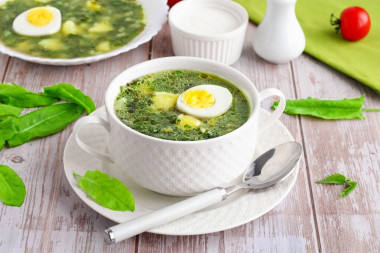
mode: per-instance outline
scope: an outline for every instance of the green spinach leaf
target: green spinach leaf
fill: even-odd
[[[103,206],[112,210],[119,211],[124,211],[129,210],[133,212],[135,208],[135,204],[134,199],[131,193],[125,185],[116,178],[110,178],[110,176],[105,173],[103,173],[98,170],[92,171],[87,171],[84,176],[79,175],[73,171],[74,176],[79,177],[78,183],[83,190],[90,196],[99,204]]]
[[[307,115],[321,118],[330,120],[343,119],[365,119],[361,112],[363,112],[361,108],[364,103],[364,94],[358,98],[338,100],[321,100],[314,98],[310,97],[306,99],[292,100],[287,100],[286,103],[285,113],[295,115]],[[272,107],[274,110],[278,105],[279,101],[275,101]]]
[[[22,180],[14,170],[9,167],[5,165],[0,165],[0,199],[4,204],[12,206],[20,206],[23,204],[26,194],[26,189],[24,184]]]
[[[20,113],[24,110],[21,108],[12,106],[3,104],[0,104],[0,121],[4,120],[5,119],[10,116],[16,117],[20,115]]]
[[[77,89],[73,86],[71,84],[63,83],[59,83],[52,86],[44,88],[44,93],[50,96],[66,100],[80,105],[85,108],[88,113],[89,114],[94,111],[96,107],[93,101],[90,97],[83,94],[81,90]]]
[[[13,121],[14,128],[16,132],[13,137],[7,140],[9,146],[14,147],[22,144],[28,141],[33,139],[47,136],[58,132],[62,130],[69,124],[77,119],[83,112],[83,107],[73,103],[62,103],[48,106],[29,113],[17,118],[14,118]]]
[[[15,107],[26,108],[36,107],[50,105],[58,101],[57,99],[40,93],[35,93],[15,84],[4,84],[0,83],[0,102],[4,104],[15,106]]]
[[[344,175],[336,173],[319,181],[316,181],[316,183],[327,184],[336,184],[341,185],[345,183],[347,181],[351,180],[350,178],[346,178]]]

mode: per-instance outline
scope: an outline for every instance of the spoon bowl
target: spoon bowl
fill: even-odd
[[[263,188],[271,186],[287,178],[290,174],[298,161],[302,153],[302,147],[299,143],[295,142],[288,142],[279,145],[274,148],[267,151],[254,161],[247,169],[243,177],[243,183],[249,186],[250,188],[255,189]],[[270,159],[275,156],[277,159]]]
[[[237,185],[226,188],[226,197],[241,189],[260,189],[269,187],[287,178],[290,174],[302,155],[302,146],[298,143],[293,141],[281,144],[267,151],[261,155],[251,164],[247,168],[244,174],[242,184]]]

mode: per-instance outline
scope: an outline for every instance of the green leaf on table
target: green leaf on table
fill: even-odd
[[[338,173],[337,173],[318,181],[316,181],[316,183],[327,184],[336,184],[340,185],[345,184],[346,181],[351,180],[350,178],[346,178],[345,176]]]
[[[61,103],[59,104],[51,105],[34,111],[17,118],[13,118],[13,127],[16,132],[14,133],[13,137],[7,139],[8,144],[10,147],[14,147],[20,145],[29,141],[36,138],[44,137],[49,135],[54,134],[64,129],[69,124],[77,119],[83,112],[83,107],[73,103]]]
[[[134,199],[131,193],[125,185],[116,178],[111,179],[109,175],[98,170],[90,171],[89,169],[84,176],[79,175],[73,171],[74,176],[79,177],[78,183],[82,189],[98,203],[104,207],[117,211],[124,211],[129,210],[133,212],[135,208],[135,204]]]
[[[362,112],[362,107],[364,103],[364,94],[358,98],[338,100],[322,100],[314,98],[308,97],[307,99],[291,100],[286,100],[286,107],[284,111],[285,113],[295,115],[305,115],[317,117],[330,120],[345,119],[365,119],[361,112]],[[279,101],[275,101],[272,107],[273,110],[278,106]]]
[[[27,108],[43,106],[50,105],[58,101],[57,99],[46,95],[42,93],[35,93],[15,84],[6,84],[0,83],[0,103],[22,108]]]
[[[21,108],[12,106],[4,104],[0,104],[0,121],[1,121],[11,116],[12,117],[16,117],[20,115],[20,113],[24,110]]]
[[[0,149],[1,151],[3,147],[7,140],[11,139],[15,135],[17,131],[16,131],[14,123],[13,123],[16,118],[10,117],[8,117],[8,118],[1,122],[0,123]]]
[[[356,188],[357,184],[357,182],[353,181],[349,181],[348,180],[346,189],[342,191],[338,198],[339,199],[340,199],[347,196],[350,193]]]
[[[71,84],[63,83],[59,83],[52,86],[44,88],[44,93],[50,96],[66,100],[80,105],[84,107],[88,113],[89,114],[94,111],[96,107],[93,101],[90,97],[83,94],[81,90],[77,89],[73,86]]]
[[[343,185],[343,183],[346,187],[341,193],[338,198],[339,199],[340,199],[346,196],[356,188],[357,184],[357,182],[351,180],[353,179],[349,178],[348,178],[341,174],[336,173],[321,180],[317,181],[316,182],[316,183],[327,184],[332,184]]]
[[[23,204],[26,194],[26,189],[24,184],[22,180],[14,170],[9,167],[5,165],[0,165],[0,201],[7,205],[14,206],[20,206]]]

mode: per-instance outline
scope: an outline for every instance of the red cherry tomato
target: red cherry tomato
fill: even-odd
[[[171,7],[180,1],[182,0],[168,0],[168,5]]]
[[[333,20],[333,16],[332,15],[331,25],[338,25],[337,30],[340,28],[342,36],[347,40],[352,41],[356,41],[361,39],[365,37],[368,33],[370,29],[371,24],[369,15],[363,8],[357,7],[351,7],[344,9],[340,16],[340,19]]]

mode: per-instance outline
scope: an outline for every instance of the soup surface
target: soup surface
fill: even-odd
[[[134,0],[23,0],[9,0],[0,6],[0,40],[2,44],[17,51],[30,55],[47,58],[73,58],[91,56],[107,52],[125,45],[139,34],[143,30],[145,25],[143,8]],[[22,13],[36,7],[45,7],[47,6],[56,7],[60,12],[63,21],[59,23],[59,31],[49,35],[35,36],[31,36],[21,35],[24,33],[29,35],[31,28],[28,30],[29,15],[28,20],[24,18],[26,25],[19,24],[20,30],[16,32],[13,28],[13,21]],[[48,26],[42,24],[32,27],[37,30],[37,33]]]
[[[244,94],[236,87],[226,80],[211,74],[188,70],[170,70],[147,75],[128,83],[121,87],[120,93],[116,98],[114,106],[117,117],[126,125],[144,134],[163,139],[185,141],[203,140],[217,137],[228,133],[236,129],[245,123],[249,117],[250,113],[250,105]],[[181,99],[180,94],[186,94],[185,91],[192,87],[206,84],[210,84],[228,89],[232,96],[232,101],[228,110],[221,115],[214,117],[204,118],[189,115],[177,109],[177,99]],[[226,103],[222,96],[220,103]],[[204,97],[208,100],[207,93]]]

